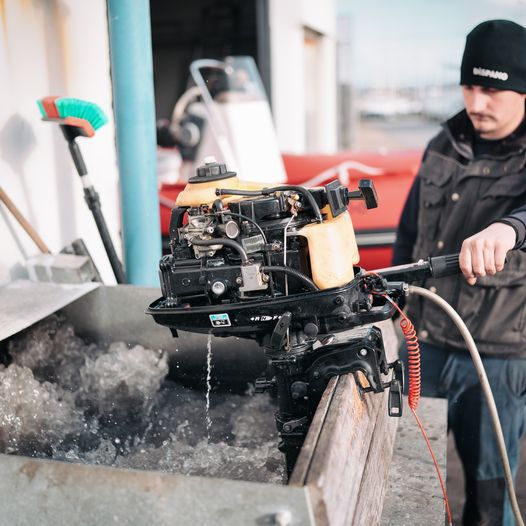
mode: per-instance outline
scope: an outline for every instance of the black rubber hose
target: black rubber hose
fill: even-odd
[[[314,282],[308,277],[304,274],[294,269],[288,267],[278,266],[273,266],[262,266],[260,271],[267,272],[277,272],[289,275],[294,277],[301,281],[308,286],[310,290],[316,291],[320,290]]]
[[[250,196],[255,197],[265,195],[261,190],[252,191],[248,190],[226,189],[222,189],[218,188],[214,191],[217,196],[226,195]]]
[[[194,237],[195,238],[188,239],[190,243],[197,246],[202,246],[221,245],[229,247],[237,251],[240,255],[243,264],[248,264],[249,260],[246,252],[240,243],[227,238],[218,238],[207,240],[198,239]]]
[[[262,190],[254,191],[231,189],[216,189],[216,195],[228,195],[251,196],[256,196],[267,195],[279,191],[286,191],[293,190],[303,195],[311,207],[318,222],[322,223],[322,216],[318,205],[309,190],[301,186],[286,185],[267,188],[263,188]]]

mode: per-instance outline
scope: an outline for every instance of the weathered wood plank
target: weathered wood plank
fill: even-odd
[[[385,409],[387,405],[387,393],[385,393],[383,403],[380,407],[372,440],[366,462],[352,524],[361,525],[374,525],[380,523],[383,508],[382,503],[387,487],[389,474],[393,453],[398,419],[390,417]]]
[[[384,495],[388,470],[391,459],[397,419],[387,417],[387,391],[383,395],[371,394],[362,395],[352,375],[345,375],[329,384],[319,406],[295,469],[290,480],[290,485],[306,485],[310,495],[314,514],[318,524],[334,526],[356,524],[378,525]],[[382,330],[388,359],[392,360],[396,356],[397,340],[391,320],[377,324]]]
[[[306,480],[317,443],[331,404],[339,377],[332,377],[329,382],[318,405],[316,412],[310,426],[301,452],[295,465],[294,470],[289,481],[289,485],[302,486],[306,484]]]

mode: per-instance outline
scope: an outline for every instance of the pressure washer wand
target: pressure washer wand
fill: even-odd
[[[123,284],[127,282],[122,266],[116,252],[104,217],[102,212],[99,194],[95,189],[88,175],[86,167],[79,147],[75,140],[77,135],[74,127],[60,124],[60,127],[68,144],[69,150],[82,183],[84,192],[84,197],[89,209],[92,213],[111,266],[118,284]]]

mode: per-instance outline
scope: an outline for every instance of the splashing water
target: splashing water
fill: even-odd
[[[286,480],[284,460],[278,449],[273,414],[276,408],[268,395],[234,395],[212,391],[212,337],[207,342],[206,406],[202,401],[202,393],[182,386],[166,378],[168,371],[167,357],[164,353],[122,343],[114,343],[105,348],[84,342],[75,335],[73,327],[61,317],[52,316],[9,341],[7,347],[10,365],[0,367],[0,452],[59,459],[65,461],[142,469],[150,469],[186,474],[259,481],[283,484]]]
[[[13,364],[7,368],[0,366],[0,439],[0,449],[7,453],[21,452],[23,454],[36,455],[49,451],[48,443],[63,440],[68,433],[78,433],[82,431],[82,414],[75,408],[73,398],[71,394],[48,382],[39,383],[34,377],[30,369]]]
[[[207,342],[207,365],[206,388],[206,419],[207,441],[210,442],[210,433],[212,422],[210,415],[210,401],[211,385],[212,363],[212,334],[213,333],[209,332]]]
[[[168,373],[168,366],[166,357],[161,353],[156,353],[137,345],[130,349],[126,344],[120,342],[110,344],[107,353],[92,359],[87,357],[84,366],[80,371],[81,383],[81,394],[91,405],[96,405],[99,412],[105,413],[133,399],[135,404],[141,408],[143,413],[149,414],[154,402],[154,396],[159,389],[162,381]]]

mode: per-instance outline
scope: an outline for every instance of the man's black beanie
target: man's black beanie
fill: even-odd
[[[506,20],[490,20],[477,25],[467,36],[465,49],[462,59],[460,85],[474,85],[505,90],[510,90],[526,94],[526,28],[516,23]]]

